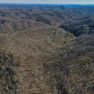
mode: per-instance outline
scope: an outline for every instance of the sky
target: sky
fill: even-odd
[[[24,3],[27,4],[25,3],[38,4],[94,4],[94,0],[0,0],[0,3]]]

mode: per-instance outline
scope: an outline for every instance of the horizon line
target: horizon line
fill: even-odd
[[[94,2],[93,4],[89,3],[90,4],[84,3],[69,3],[71,4],[65,3],[61,3],[63,4],[57,3],[59,4],[53,3],[14,3],[10,2],[12,3],[0,3],[1,4],[17,4],[24,5],[22,4],[26,5],[30,5],[28,4],[33,5],[94,5]]]

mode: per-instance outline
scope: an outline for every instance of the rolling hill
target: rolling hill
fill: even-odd
[[[9,4],[7,5],[0,5],[0,94],[93,94],[94,92],[94,63],[93,65],[94,59],[94,35],[93,31],[94,27],[94,20],[93,22],[94,14],[94,6],[72,5],[13,5]]]

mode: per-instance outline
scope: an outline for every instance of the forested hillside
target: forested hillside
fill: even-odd
[[[0,94],[93,94],[94,92],[94,6],[84,5],[22,5],[0,4]]]

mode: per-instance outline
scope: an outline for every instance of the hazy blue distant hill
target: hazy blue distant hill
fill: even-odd
[[[83,30],[88,28],[87,32],[88,31],[89,33],[93,33],[94,27],[93,28],[94,24],[93,20],[94,16],[94,5],[50,5],[44,4],[46,5],[30,4],[0,4],[0,29],[1,27],[0,31],[2,31],[6,32],[7,28],[8,29],[11,31],[20,31],[25,29],[28,28],[28,23],[30,27],[31,25],[32,27],[32,21],[34,21],[38,23],[48,24],[49,25],[56,26],[60,28],[65,29],[67,31],[74,33],[75,35],[79,35],[85,33],[84,31],[86,30]],[[7,24],[8,22],[8,26]],[[24,25],[24,29],[23,27]]]

